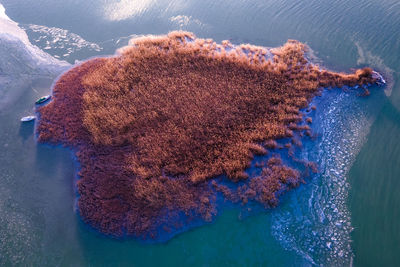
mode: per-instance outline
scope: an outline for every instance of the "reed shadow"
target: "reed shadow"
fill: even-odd
[[[34,123],[32,120],[31,122],[27,122],[21,123],[19,130],[19,134],[22,138],[24,142],[25,141],[32,136],[33,136],[34,130]]]

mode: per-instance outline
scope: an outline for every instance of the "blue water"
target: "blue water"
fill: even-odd
[[[189,265],[202,266],[246,265],[281,266],[393,266],[400,265],[399,193],[400,145],[396,138],[400,133],[398,73],[400,69],[400,4],[395,1],[315,1],[301,2],[292,0],[278,1],[140,1],[92,0],[88,1],[14,0],[0,0],[6,13],[0,15],[0,123],[0,265],[69,266],[106,266],[110,265],[161,266]],[[332,90],[313,100],[318,109],[310,113],[313,119],[312,129],[317,138],[304,141],[298,156],[318,163],[320,172],[307,179],[306,184],[282,197],[278,208],[248,216],[240,209],[230,208],[220,213],[214,222],[178,235],[166,243],[146,244],[133,240],[119,241],[98,235],[81,222],[76,214],[74,178],[77,167],[68,150],[35,144],[32,124],[20,125],[19,118],[32,113],[34,99],[49,93],[54,79],[77,62],[94,56],[113,54],[116,49],[127,44],[130,38],[147,34],[162,34],[175,29],[190,30],[200,37],[211,37],[218,41],[228,39],[237,44],[247,42],[268,47],[281,45],[288,39],[297,39],[310,45],[314,61],[335,70],[342,70],[369,65],[383,73],[389,82],[385,88],[371,88],[371,96],[362,98],[352,91]]]

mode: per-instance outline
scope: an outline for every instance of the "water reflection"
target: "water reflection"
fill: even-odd
[[[134,16],[142,13],[152,5],[156,1],[152,0],[113,0],[109,1],[106,1],[103,6],[104,14],[104,18],[105,18],[111,21],[119,21],[128,19]]]

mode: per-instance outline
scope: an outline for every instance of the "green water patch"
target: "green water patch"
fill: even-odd
[[[263,266],[296,266],[305,264],[304,260],[297,256],[294,252],[282,250],[281,246],[272,236],[270,231],[271,219],[269,212],[242,219],[239,209],[232,209],[226,211],[216,218],[215,223],[198,228],[177,236],[164,244],[158,244],[144,245],[140,242],[133,240],[119,241],[103,237],[93,232],[87,231],[86,226],[82,224],[79,230],[79,238],[85,262],[94,266],[107,265],[112,265],[117,262],[122,266],[128,265],[135,261],[135,266]]]
[[[368,136],[368,140],[359,154],[349,174],[351,186],[349,202],[354,230],[352,234],[355,257],[355,266],[399,266],[400,262],[400,196],[399,192],[400,188],[400,144],[398,139],[400,135],[400,112],[388,101],[374,123]]]

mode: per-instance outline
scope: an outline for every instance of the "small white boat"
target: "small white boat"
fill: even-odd
[[[21,122],[28,122],[32,121],[36,119],[36,117],[31,115],[32,116],[26,116],[21,118]]]
[[[36,100],[35,104],[41,104],[47,101],[51,98],[51,95],[46,95],[44,96],[43,96],[37,100]]]
[[[386,84],[386,82],[382,75],[379,73],[375,71],[372,72],[372,77],[375,79],[377,79],[377,84]]]

